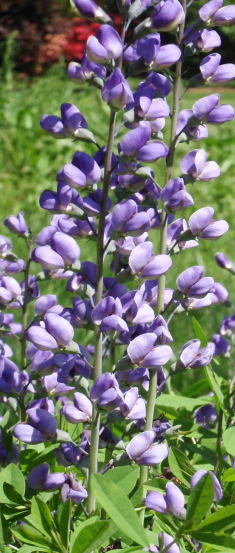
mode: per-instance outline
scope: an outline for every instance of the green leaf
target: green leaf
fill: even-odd
[[[202,477],[191,491],[187,507],[186,521],[192,520],[200,521],[204,517],[211,505],[213,501],[214,495],[214,486],[212,478],[210,473],[206,473]]]
[[[233,426],[224,431],[223,436],[223,440],[225,448],[228,454],[229,454],[234,457],[235,457],[235,426]]]
[[[197,528],[198,531],[202,530],[208,532],[218,532],[227,530],[235,526],[235,504],[225,507],[214,513],[207,518],[202,522],[201,522]]]
[[[2,522],[1,505],[0,503],[0,553],[4,553],[4,539],[2,523]]]
[[[181,395],[165,394],[165,393],[158,397],[156,402],[156,406],[158,410],[163,410],[164,412],[164,407],[179,408],[183,408],[191,412],[193,410],[197,407],[208,404],[213,401],[208,396],[204,396],[197,398],[191,398],[185,397]]]
[[[25,505],[25,501],[24,499],[18,491],[10,484],[6,482],[4,482],[3,485],[3,489],[6,496],[12,504],[13,503],[14,503],[21,506]]]
[[[24,544],[18,551],[18,553],[31,553],[35,551],[49,551],[48,549],[39,547],[40,546],[32,546]],[[12,552],[10,553],[13,553],[13,549]],[[51,551],[49,552],[51,553]]]
[[[53,543],[48,539],[37,532],[27,525],[23,525],[23,526],[14,527],[12,530],[13,535],[17,538],[24,543],[31,545],[42,546],[43,548],[48,549],[51,551],[55,551],[59,553],[61,553],[61,552],[60,548]]]
[[[91,480],[92,490],[96,498],[109,515],[124,533],[134,541],[144,547],[150,547],[143,527],[130,501],[124,492],[115,484],[108,479],[103,478],[103,476],[98,474],[93,474]]]
[[[225,414],[227,415],[227,411],[224,404],[225,399],[221,390],[216,380],[215,374],[213,372],[209,367],[205,367],[205,372],[210,386],[220,407],[224,413]]]
[[[79,525],[72,534],[71,537],[70,549],[70,553],[73,547],[73,545],[76,539],[78,534],[81,530],[82,529],[91,524],[93,524],[99,520],[99,518],[98,516],[94,516],[89,518]]]
[[[21,471],[20,470],[15,464],[9,464],[0,474],[0,502],[3,503],[11,503],[11,502],[7,497],[4,492],[3,487],[4,482],[6,482],[12,486],[19,492],[21,496],[24,496],[25,490],[25,481]]]
[[[58,515],[58,521],[60,533],[61,540],[64,547],[68,550],[69,535],[70,525],[70,521],[72,510],[72,504],[70,498],[60,505]]]
[[[228,469],[227,469],[223,476],[223,480],[224,482],[228,482],[235,481],[235,470],[231,467]]]
[[[73,540],[73,544],[71,547],[71,553],[91,553],[95,549],[99,547],[114,534],[117,529],[117,525],[112,521],[96,521],[92,524],[86,525],[85,527],[82,525],[78,527],[78,531],[75,540]]]
[[[48,507],[46,503],[44,503],[41,499],[37,497],[33,497],[32,502],[31,509],[31,513],[33,521],[37,529],[43,534],[51,539],[52,532],[56,532],[56,528]]]
[[[136,483],[139,476],[139,466],[134,467],[130,466],[124,466],[122,467],[117,467],[105,473],[104,477],[107,478],[113,482],[128,495],[134,488]]]
[[[208,342],[208,341],[205,334],[200,325],[194,316],[193,315],[192,319],[194,330],[196,338],[200,340],[201,342],[201,347],[206,347]]]
[[[204,544],[208,545],[213,546],[214,549],[218,549],[219,553],[226,552],[231,553],[235,551],[235,539],[228,535],[208,532],[193,532],[192,535],[195,539]]]
[[[168,458],[169,465],[171,470],[175,477],[176,477],[184,484],[188,487],[190,483],[192,477],[195,472],[195,470],[184,453],[177,449],[171,446],[170,451]]]

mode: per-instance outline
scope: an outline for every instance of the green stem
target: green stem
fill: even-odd
[[[97,278],[96,283],[95,306],[101,301],[103,292],[103,278],[104,256],[104,236],[106,209],[111,173],[111,163],[114,140],[116,115],[112,110],[110,116],[110,121],[108,142],[105,160],[104,180],[102,197],[100,209],[99,225],[97,239]],[[99,438],[100,416],[93,405],[93,407],[91,430],[91,444],[89,462],[88,500],[88,512],[90,513],[95,510],[96,500],[91,488],[91,480],[92,474],[96,473],[98,468],[98,448]],[[99,326],[95,324],[95,349],[94,372],[94,382],[102,373],[102,334]]]
[[[171,123],[171,131],[169,153],[166,162],[166,173],[165,184],[167,184],[172,177],[176,140],[176,132],[179,107],[179,99],[180,83],[182,67],[182,55],[181,58],[178,62],[177,61],[173,94],[173,105]],[[151,369],[147,404],[147,409],[145,431],[152,429],[153,422],[157,388],[157,369]],[[162,212],[160,234],[160,254],[165,254],[167,247],[167,215],[165,212],[164,206],[162,206]],[[158,281],[158,289],[157,314],[160,314],[164,309],[165,275],[162,275]],[[140,468],[140,487],[148,479],[148,467],[142,465]],[[185,23],[184,22],[180,25],[179,32],[179,44],[182,51],[183,49],[183,41],[184,27]],[[144,509],[140,511],[140,519],[143,525],[144,521],[145,511]],[[182,5],[185,12],[186,12],[186,0],[182,0]],[[142,500],[144,500],[146,494],[143,490]]]
[[[215,466],[214,470],[214,474],[217,475],[219,467],[221,454],[221,445],[223,426],[223,412],[221,408],[219,412],[218,423],[217,443],[216,451]]]

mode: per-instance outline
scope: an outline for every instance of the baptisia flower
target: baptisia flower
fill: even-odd
[[[113,229],[118,233],[122,235],[134,236],[139,236],[150,229],[150,221],[147,213],[143,211],[139,211],[136,203],[133,199],[129,199],[121,202],[116,205],[113,210],[111,222]]]
[[[167,345],[156,345],[158,338],[154,332],[148,332],[148,333],[138,336],[131,341],[127,349],[127,353],[130,360],[132,364],[137,365],[137,367],[152,368],[158,367],[167,363],[171,358],[173,353],[171,347]]]
[[[122,54],[123,48],[122,42],[120,37],[116,30],[109,25],[105,24],[99,28],[95,38],[94,36],[90,36],[87,41],[86,48],[86,54],[90,62],[105,64],[112,60],[116,60]]]
[[[205,150],[201,149],[199,150],[194,150],[185,155],[182,159],[180,163],[180,168],[183,174],[182,176],[185,182],[189,182],[198,181],[206,182],[214,178],[217,178],[220,174],[220,169],[217,163],[213,161],[206,162],[206,154]]]
[[[213,424],[217,419],[217,412],[215,408],[212,404],[206,404],[208,405],[204,405],[199,409],[195,411],[196,422],[201,425],[205,426],[207,424]]]
[[[153,246],[152,242],[145,242],[137,245],[132,251],[129,257],[129,261],[128,261],[131,272],[131,275],[141,278],[149,280],[157,278],[166,273],[170,269],[172,265],[172,261],[170,257],[164,254],[161,254],[157,256],[154,256]]]
[[[151,15],[150,19],[146,21],[145,26],[155,30],[164,31],[170,31],[174,29],[184,20],[184,12],[183,8],[181,4],[178,0],[161,0],[155,7]]]
[[[103,84],[103,80],[105,79],[107,72],[106,68],[96,63],[89,61],[85,52],[84,53],[80,64],[76,62],[70,62],[68,66],[67,75],[74,83],[80,85],[85,84],[87,80],[91,80],[94,84],[100,88],[102,88]]]
[[[196,52],[201,51],[207,53],[211,52],[215,48],[221,46],[221,39],[219,35],[215,30],[209,31],[208,29],[204,29],[200,31],[193,31],[193,25],[191,25],[184,34],[184,44],[186,45],[186,49],[187,55],[191,55]]]
[[[235,23],[235,5],[230,5],[223,8],[223,0],[212,0],[207,3],[201,8],[200,7],[199,13],[200,19],[210,27],[214,26],[229,25]]]
[[[83,188],[95,184],[100,180],[101,176],[101,172],[100,168],[96,162],[92,157],[87,154],[83,152],[77,151],[74,156],[71,163],[66,164],[61,171],[57,174],[57,180],[61,181],[64,180],[72,188],[76,188],[80,187]]]
[[[200,298],[204,298],[209,292],[214,290],[214,282],[213,278],[209,277],[203,277],[204,271],[204,266],[194,266],[187,269],[182,273],[179,276],[176,281],[178,289],[183,295],[187,297]]]
[[[109,373],[103,373],[94,383],[91,389],[90,394],[90,398],[92,402],[96,404],[98,408],[102,411],[110,411],[124,404],[123,395],[120,389],[117,381],[113,374]]]
[[[201,348],[201,344],[200,340],[196,339],[192,339],[185,344],[184,345],[179,352],[180,361],[183,367],[188,368],[200,368],[206,366],[210,363],[213,356],[214,348],[209,344],[205,347]]]
[[[88,497],[88,494],[84,487],[78,482],[75,479],[72,473],[71,472],[68,478],[68,483],[64,483],[61,490],[61,499],[63,504],[68,498],[70,498],[73,504],[78,504]]]
[[[152,491],[148,492],[145,500],[144,501],[146,507],[157,512],[162,514],[169,515],[179,516],[184,508],[185,501],[184,496],[180,489],[172,482],[168,482],[165,489],[167,494],[163,495],[158,492]]]
[[[226,339],[219,334],[214,334],[213,337],[213,341],[209,343],[214,349],[214,355],[217,356],[225,356],[229,357],[230,353],[230,345]]]
[[[40,263],[45,270],[49,270],[62,269],[71,265],[77,261],[80,255],[80,249],[77,243],[72,237],[67,235],[62,232],[55,232],[52,236],[50,240],[50,244],[43,246],[37,246],[34,250],[32,254],[32,258],[36,263]]]
[[[23,389],[25,382],[24,383],[25,375],[25,371],[20,373],[19,369],[16,364],[5,356],[0,355],[0,390],[5,394],[19,394]]]
[[[59,379],[59,375],[56,371],[55,373],[48,375],[44,376],[42,380],[43,387],[42,390],[46,392],[50,396],[54,395],[58,397],[63,396],[69,393],[75,389],[71,386],[67,386],[63,381]]]
[[[152,322],[154,318],[154,312],[148,303],[144,300],[145,290],[144,283],[139,290],[135,291],[128,292],[121,297],[122,310],[125,315],[126,321],[133,324],[140,324]]]
[[[95,3],[94,0],[71,0],[72,5],[74,6],[76,10],[83,18],[87,18],[93,20],[103,23],[111,22],[110,18],[104,11],[104,10]]]
[[[136,463],[140,465],[154,466],[160,463],[167,457],[169,453],[169,447],[165,444],[158,444],[154,443],[156,436],[154,431],[145,431],[133,437],[126,449],[129,458]]]
[[[235,271],[235,267],[232,263],[223,252],[220,252],[215,255],[215,260],[219,266],[220,267],[229,271],[233,273],[234,275]]]
[[[21,441],[25,443],[31,444],[35,444],[42,443],[56,437],[57,426],[57,422],[53,415],[52,415],[47,411],[43,409],[38,409],[32,408],[27,410],[27,414],[29,418],[29,423],[17,423],[14,428],[13,433],[14,437]]]
[[[133,101],[133,94],[130,88],[128,83],[122,74],[120,68],[116,68],[114,72],[110,75],[106,81],[102,89],[101,94],[103,101],[107,102],[113,111],[118,111],[126,106],[129,102]]]
[[[149,121],[151,125],[152,132],[156,132],[164,127],[165,123],[165,117],[169,117],[170,111],[168,104],[161,98],[154,98],[155,94],[155,90],[153,85],[151,83],[148,87],[146,82],[146,87],[138,87],[137,91],[133,95],[133,101],[127,104],[125,111],[127,112],[123,119],[129,127],[132,121],[139,121],[141,125],[141,121]]]
[[[209,470],[209,474],[211,475],[213,481],[214,489],[214,497],[213,501],[220,501],[223,495],[221,487],[219,482],[217,478],[213,472]],[[202,469],[198,471],[193,475],[193,476],[190,483],[190,489],[192,490],[194,487],[207,472],[206,470]]]
[[[27,231],[27,226],[24,217],[24,213],[22,210],[17,216],[17,217],[12,215],[6,218],[4,222],[4,225],[9,229],[11,233],[19,235],[26,235]]]
[[[61,410],[61,414],[64,415],[67,421],[73,424],[77,424],[81,422],[86,422],[90,420],[92,416],[92,404],[90,400],[83,394],[79,392],[76,392],[73,397],[73,401],[74,405],[69,402],[64,405]]]
[[[168,155],[168,148],[162,141],[158,140],[151,140],[151,127],[150,123],[146,121],[143,126],[140,126],[132,130],[126,134],[118,145],[119,153],[121,153],[125,156],[127,156],[138,161],[147,162],[153,162],[159,159]]]
[[[27,480],[27,483],[30,488],[34,490],[40,490],[40,492],[47,491],[47,492],[55,490],[58,488],[68,480],[68,476],[66,474],[59,472],[50,474],[50,466],[46,463],[42,463],[31,470]]]
[[[43,116],[40,122],[41,127],[51,135],[55,138],[66,138],[72,136],[76,136],[76,135],[80,127],[87,129],[87,123],[85,119],[82,115],[77,107],[71,104],[67,103],[63,103],[61,106],[61,118],[47,114]]]
[[[30,326],[26,333],[26,339],[33,343],[39,350],[51,350],[66,347],[70,343],[73,338],[74,334],[73,328],[69,322],[61,316],[54,313],[49,313],[45,315],[44,322],[43,321],[39,324],[34,324]]]
[[[124,394],[124,405],[120,407],[120,412],[121,410],[122,415],[131,421],[135,421],[145,419],[146,415],[146,405],[144,399],[139,396],[139,391],[137,387],[133,387]]]
[[[165,205],[169,211],[175,212],[176,211],[180,211],[185,208],[194,204],[192,196],[188,193],[186,191],[183,179],[181,178],[175,178],[167,183],[167,184],[162,191],[160,195],[161,200]]]
[[[119,298],[114,299],[112,296],[108,296],[102,299],[95,307],[92,312],[92,319],[95,324],[101,326],[101,332],[107,332],[108,334],[112,334],[116,331],[128,331],[128,327],[126,323],[122,318],[122,306],[121,302]]]
[[[202,123],[213,124],[219,125],[232,120],[234,117],[234,110],[232,106],[226,104],[218,105],[220,98],[219,94],[213,94],[202,98],[195,103],[192,108],[193,116]],[[190,119],[189,122],[190,125]]]
[[[14,300],[21,300],[22,298],[22,292],[21,287],[17,281],[12,277],[7,276],[1,277],[0,275],[0,304],[4,305],[5,306],[10,303]],[[12,307],[16,307],[22,305],[17,302],[17,304],[13,305],[12,306]]]
[[[205,207],[200,209],[193,213],[189,219],[189,227],[192,235],[201,238],[209,240],[213,240],[219,238],[228,231],[229,227],[228,223],[224,220],[212,220],[212,218],[215,210],[211,207]]]
[[[209,83],[224,84],[231,81],[235,78],[235,65],[230,63],[220,65],[221,57],[219,53],[214,53],[204,58],[201,63],[199,68],[200,70],[200,74],[191,79],[190,83],[193,87],[195,84],[199,83],[201,84],[203,80],[205,85]]]

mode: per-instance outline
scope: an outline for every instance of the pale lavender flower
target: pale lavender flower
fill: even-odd
[[[117,381],[113,374],[109,373],[103,373],[94,383],[91,389],[90,394],[91,401],[96,404],[100,410],[110,411],[122,405],[123,405],[123,395],[120,389]]]
[[[103,101],[107,102],[109,106],[110,106],[112,110],[117,111],[123,108],[129,102],[133,101],[133,94],[130,88],[128,83],[122,74],[120,68],[116,68],[114,72],[109,76],[104,85],[102,89],[101,94]]]
[[[134,436],[128,445],[126,449],[128,455],[130,459],[140,465],[154,466],[160,463],[167,457],[169,453],[169,447],[165,444],[154,444],[155,437],[155,432],[151,431],[145,431],[138,435]]]
[[[144,501],[146,507],[159,513],[169,515],[179,516],[182,511],[184,507],[185,501],[184,496],[180,489],[172,482],[168,482],[166,485],[166,494],[165,496],[158,492],[152,491],[148,492],[146,499]]]
[[[189,227],[191,231],[192,235],[205,239],[209,240],[213,240],[219,238],[228,231],[229,227],[228,223],[224,220],[212,220],[212,218],[215,210],[211,207],[205,207],[200,209],[193,213],[189,219]]]
[[[131,253],[129,259],[129,265],[131,270],[131,274],[145,279],[155,279],[164,274],[170,269],[172,265],[172,261],[170,257],[164,254],[156,256],[154,256],[153,245],[151,242],[145,242],[147,243],[140,244],[135,247]]]
[[[19,213],[17,217],[12,215],[5,219],[4,224],[13,234],[24,235],[26,235],[27,231],[27,226],[24,217],[24,213],[23,211]]]
[[[200,181],[205,182],[218,177],[220,174],[220,169],[217,163],[213,161],[206,162],[206,152],[202,149],[200,150],[194,150],[190,152],[184,156],[180,163],[180,167],[183,174],[183,178],[186,177],[186,182]]]
[[[148,333],[138,336],[131,341],[127,349],[128,356],[133,364],[139,367],[152,368],[164,365],[169,361],[172,356],[172,350],[170,346],[166,345],[156,345],[157,339],[156,333]]]

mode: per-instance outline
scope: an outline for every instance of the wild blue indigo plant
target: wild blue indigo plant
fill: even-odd
[[[235,64],[221,64],[220,53],[210,53],[222,43],[215,27],[235,23],[235,6],[223,6],[223,0],[213,0],[200,7],[198,20],[188,28],[186,0],[118,0],[117,5],[123,17],[122,36],[112,27],[112,19],[92,0],[72,0],[80,15],[101,23],[97,35],[88,39],[82,62],[69,64],[68,75],[76,84],[97,86],[110,112],[107,144],[97,144],[95,129],[89,129],[85,117],[76,106],[66,103],[61,105],[61,118],[46,114],[41,119],[41,127],[54,137],[93,144],[97,151],[93,157],[79,150],[58,169],[56,190],[44,190],[39,205],[52,214],[50,225],[42,229],[34,243],[23,214],[8,217],[4,223],[10,232],[25,240],[28,258],[21,260],[13,253],[11,241],[6,236],[0,236],[1,272],[0,301],[2,419],[0,423],[1,491],[1,548],[6,550],[84,553],[117,549],[128,552],[146,550],[154,552],[235,551],[235,534],[234,357],[235,314],[226,317],[210,343],[194,318],[194,334],[183,344],[177,356],[173,355],[174,316],[214,304],[231,306],[225,286],[204,275],[204,266],[189,267],[178,275],[175,290],[167,288],[166,276],[178,254],[186,256],[185,250],[199,246],[200,239],[215,240],[228,231],[228,222],[214,218],[214,209],[208,206],[195,210],[187,221],[178,214],[194,203],[191,184],[209,181],[221,175],[217,161],[208,160],[204,149],[190,146],[208,137],[210,125],[220,125],[233,119],[235,110],[229,105],[221,105],[218,93],[206,94],[207,83],[224,84],[235,78]],[[170,393],[169,378],[176,374],[203,367],[205,375],[183,395]],[[58,306],[55,294],[39,295],[40,280],[63,280],[72,298],[72,307]],[[180,99],[190,87],[205,85],[205,95],[190,108],[180,112]],[[197,75],[191,78],[183,91],[182,74],[190,56],[203,53]],[[94,342],[86,347],[76,342],[76,329],[94,331]],[[151,164],[166,159],[165,185],[162,190]],[[9,336],[21,344],[21,367],[12,362],[13,352],[7,341]],[[82,244],[93,240],[97,257],[92,262],[85,259]],[[184,142],[190,145],[188,152],[173,171],[175,151]],[[232,377],[223,377],[218,359],[225,356],[232,362]],[[221,252],[215,257],[219,266],[235,274],[234,265]],[[170,118],[170,145],[164,143],[165,118]],[[127,77],[139,75],[141,80],[133,93]],[[161,45],[161,32],[171,32],[172,43]],[[37,276],[31,274],[32,260],[43,267]],[[14,322],[13,309],[22,311],[22,323]],[[34,301],[34,318],[29,322],[28,303]],[[117,125],[115,116],[122,111],[121,124]],[[126,33],[137,22],[132,38]],[[119,139],[117,150],[113,147],[115,138]],[[167,99],[172,90],[173,103]]]

